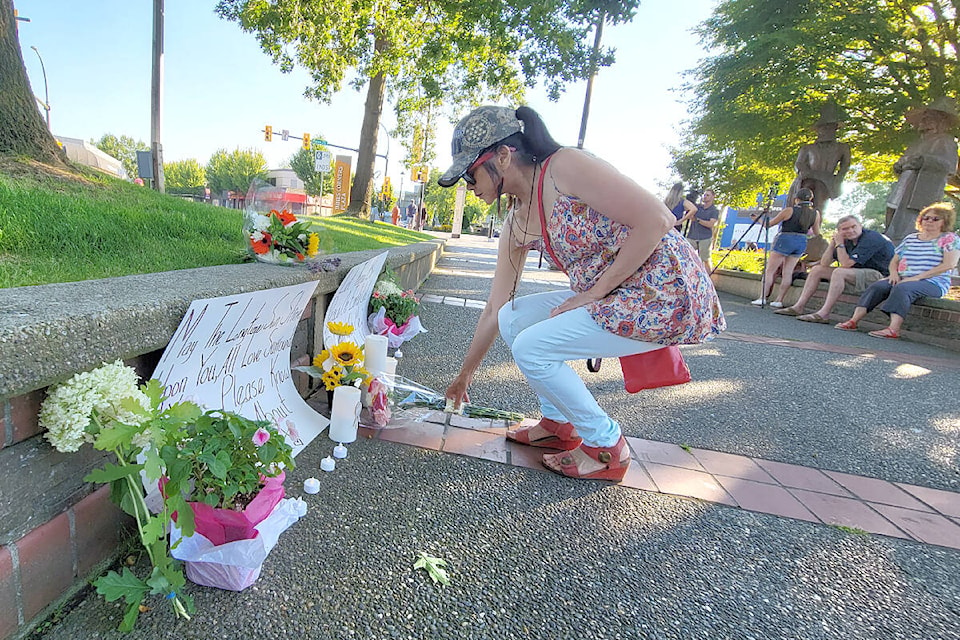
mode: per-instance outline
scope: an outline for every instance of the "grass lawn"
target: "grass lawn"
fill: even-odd
[[[249,260],[240,211],[200,204],[169,196],[87,169],[64,171],[26,160],[0,158],[0,288],[74,281],[244,262]],[[319,218],[307,217],[321,236],[321,249],[327,253],[339,253],[416,243],[430,236],[378,222],[363,221],[350,217]]]

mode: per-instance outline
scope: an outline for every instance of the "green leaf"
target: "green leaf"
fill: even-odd
[[[150,400],[152,409],[156,410],[160,405],[162,403],[164,387],[160,381],[156,379],[151,379],[148,382],[141,386],[141,390]]]
[[[122,620],[118,628],[119,631],[124,632],[131,632],[135,626],[139,616],[140,610],[140,606],[142,602],[142,598],[129,604],[126,610]]]
[[[145,457],[144,468],[146,475],[148,479],[155,482],[161,478],[163,474],[165,464],[158,451],[154,447],[150,446],[143,451]]]
[[[165,537],[166,533],[166,521],[162,515],[156,515],[149,518],[143,529],[142,537],[144,546],[148,546]]]
[[[121,574],[111,571],[93,582],[97,592],[110,603],[120,598],[124,598],[128,604],[135,602],[139,604],[143,596],[151,589],[148,585],[133,574],[128,568],[124,567]]]
[[[313,366],[298,366],[296,367],[292,367],[293,370],[300,371],[306,373],[314,378],[320,378],[324,374],[324,370],[322,368]]]
[[[187,423],[195,421],[203,412],[201,408],[196,404],[192,402],[180,402],[169,407],[165,413],[171,419],[181,423]]]
[[[448,566],[445,560],[428,555],[424,552],[420,552],[418,560],[414,564],[414,569],[425,569],[434,583],[438,582],[444,585],[449,585],[450,581],[447,572],[441,567]]]
[[[155,568],[150,578],[148,578],[146,582],[151,588],[150,593],[153,595],[159,595],[165,597],[173,590],[171,583],[166,576],[161,574],[158,569]]]
[[[274,460],[278,451],[277,445],[271,442],[267,442],[257,449],[257,457],[264,463],[268,464]]]
[[[121,445],[128,445],[134,436],[141,431],[141,426],[130,425],[114,422],[111,427],[102,429],[94,443],[94,447],[99,450],[111,451],[117,448]]]
[[[88,475],[84,477],[84,482],[91,482],[103,484],[115,481],[138,473],[143,469],[143,465],[135,464],[118,465],[111,463],[106,463],[104,468],[92,470]]]
[[[221,454],[227,455],[222,451],[215,456],[205,456],[201,458],[208,466],[208,470],[217,478],[222,480],[226,478],[229,467],[230,460],[228,454],[225,462]]]

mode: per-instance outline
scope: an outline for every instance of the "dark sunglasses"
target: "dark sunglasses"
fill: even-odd
[[[472,186],[476,184],[476,180],[473,174],[473,171],[496,154],[492,150],[480,155],[467,169],[462,176],[463,179],[467,184]]]
[[[928,215],[923,215],[925,216],[921,216],[920,220],[923,221],[940,221],[941,219],[940,217]]]

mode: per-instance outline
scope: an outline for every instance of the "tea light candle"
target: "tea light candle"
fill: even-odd
[[[360,411],[360,389],[350,386],[337,386],[334,391],[329,430],[329,438],[335,442],[342,443],[350,443],[355,441],[357,437],[357,422]]]
[[[321,470],[326,472],[330,472],[334,470],[336,465],[334,459],[328,456],[321,460],[320,466]]]
[[[308,494],[318,494],[320,487],[319,479],[310,477],[304,481],[304,492]]]
[[[333,452],[333,457],[337,459],[345,459],[348,455],[348,451],[346,447],[342,443],[338,443],[338,445],[334,447]]]

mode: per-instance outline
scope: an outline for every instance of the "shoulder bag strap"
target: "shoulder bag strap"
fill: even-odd
[[[537,189],[539,214],[541,223],[541,229],[542,243],[544,248],[548,253],[557,267],[564,270],[562,264],[555,255],[550,244],[543,201],[543,184],[547,168],[552,156],[546,159],[541,168]],[[599,372],[602,361],[600,357],[586,360],[587,369],[591,372]]]

